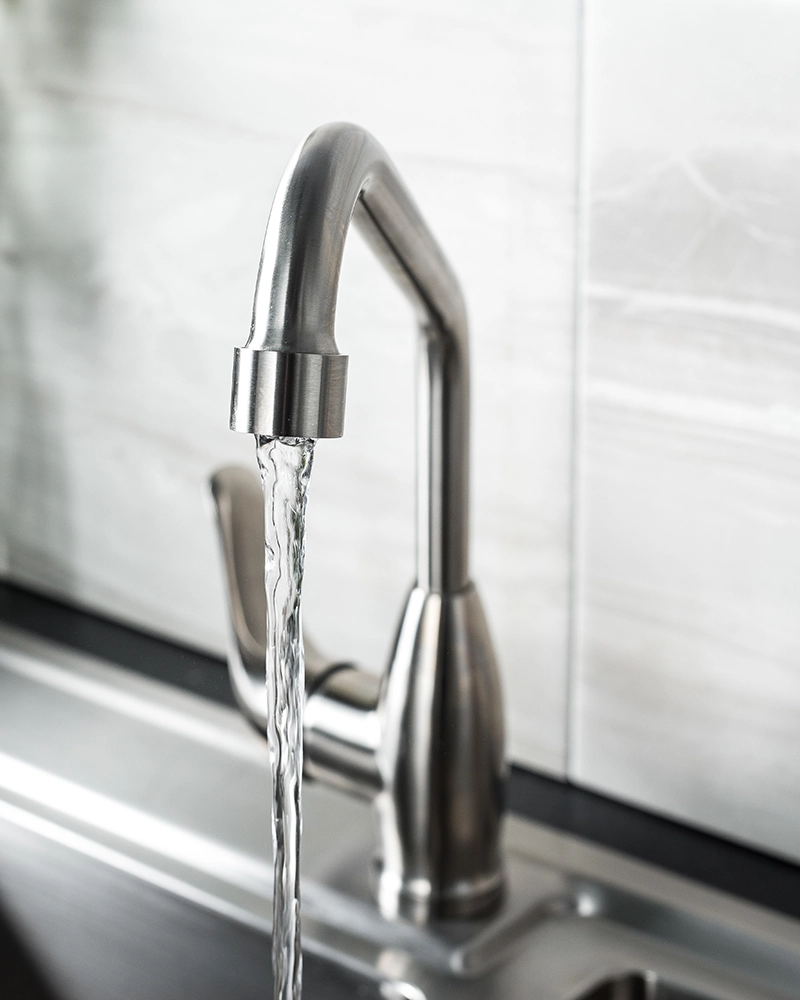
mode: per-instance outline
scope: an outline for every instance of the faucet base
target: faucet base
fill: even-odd
[[[376,756],[382,787],[375,800],[380,824],[381,861],[376,893],[382,913],[389,918],[403,916],[421,924],[434,919],[483,915],[499,904],[503,893],[504,877],[499,847],[505,777],[504,738],[500,681],[485,618],[475,586],[471,584],[454,594],[441,594],[416,586],[409,595],[377,708],[383,735]]]
[[[459,920],[472,920],[495,913],[502,903],[506,893],[505,871],[500,870],[491,875],[457,885],[447,894],[437,893],[429,880],[417,879],[410,883],[402,884],[385,869],[381,858],[377,857],[373,861],[371,884],[382,915],[389,920],[401,918],[419,926],[429,925],[438,921]]]

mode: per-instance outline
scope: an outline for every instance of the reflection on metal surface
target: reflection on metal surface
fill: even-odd
[[[0,952],[0,994],[10,1000],[218,1000],[234,996],[238,1000],[262,1000],[267,995],[268,949],[264,929],[239,920],[236,913],[205,906],[202,894],[175,893],[167,880],[163,885],[82,851],[26,826],[9,823],[0,815],[0,917],[16,934],[16,953]],[[306,953],[306,996],[311,1000],[382,1000],[383,981],[370,970],[332,959],[323,946]],[[24,959],[33,975],[22,982],[9,981],[9,959]]]
[[[685,990],[676,985],[665,982],[653,972],[636,972],[605,980],[579,1000],[712,1000],[712,998]]]
[[[163,868],[145,864],[132,858],[129,854],[109,847],[97,840],[74,831],[69,828],[0,799],[0,819],[47,840],[171,894],[224,917],[268,933],[271,929],[270,920],[260,918],[247,909],[238,907],[213,893],[204,891],[190,881],[178,878],[166,872]]]
[[[107,682],[106,674],[90,661],[76,661],[69,671],[17,650],[6,648],[3,652],[3,669],[78,698],[194,741],[205,744],[214,749],[255,762],[264,760],[263,748],[237,729],[221,727],[218,722],[210,723],[201,716],[193,717],[169,704],[165,698],[165,704],[155,703],[152,698],[136,693],[136,681],[126,685],[121,677],[113,688]]]
[[[109,797],[7,755],[0,753],[0,793],[41,803],[67,820],[89,825],[103,834],[133,841],[143,849],[154,852],[233,884],[257,893],[268,893],[271,882],[270,870],[262,862],[230,849],[218,842]]]
[[[267,976],[270,899],[266,801],[260,793],[267,779],[266,749],[235,712],[0,627],[0,897],[33,954],[40,957],[60,1000],[162,999],[259,996]],[[473,921],[436,922],[426,927],[381,918],[372,900],[367,875],[373,840],[368,805],[318,786],[308,788],[304,804],[309,820],[303,872],[305,955],[334,960],[343,977],[340,990],[308,986],[308,999],[362,996],[396,1000],[719,1000],[796,1000],[800,978],[800,924],[598,847],[510,817],[506,837],[510,891],[497,915]],[[164,726],[171,712],[185,717],[186,725]],[[236,740],[252,741],[253,755],[238,752]],[[199,960],[202,974],[182,964]]]

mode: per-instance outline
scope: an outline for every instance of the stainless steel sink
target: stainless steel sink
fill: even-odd
[[[0,937],[0,996],[7,1000],[157,1000],[240,998],[258,1000],[270,995],[270,954],[262,933],[124,871],[81,850],[10,820],[0,821],[0,852],[2,856]],[[380,999],[380,982],[311,953],[305,963],[306,996],[311,1000]]]
[[[265,996],[269,994],[270,876],[267,750],[235,711],[124,670],[0,626],[0,908],[8,932],[0,948],[23,983],[15,995],[46,1000],[137,1000]],[[369,806],[309,784],[304,797],[304,926],[308,998],[369,997],[439,1000],[786,1000],[800,996],[800,923],[595,845],[512,816],[504,833],[510,890],[501,914],[489,920],[443,923],[424,929],[378,916],[367,883],[373,838]]]
[[[687,991],[676,985],[667,983],[653,972],[634,972],[605,980],[582,997],[581,1000],[711,1000],[711,998]]]

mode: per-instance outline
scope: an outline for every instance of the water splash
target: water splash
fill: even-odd
[[[257,455],[265,497],[265,577],[267,608],[267,641],[266,674],[268,705],[268,733],[273,789],[272,829],[274,862],[273,945],[274,1000],[300,1000],[302,981],[302,958],[300,932],[299,848],[302,827],[301,802],[303,747],[304,665],[300,605],[304,561],[307,490],[312,467],[314,442],[309,439],[257,437]]]

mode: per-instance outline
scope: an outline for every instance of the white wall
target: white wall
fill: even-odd
[[[604,0],[591,6],[587,35],[585,304],[580,559],[582,640],[575,709],[574,774],[579,781],[800,858],[800,59],[800,3]]]
[[[13,130],[9,206],[17,255],[11,263],[15,305],[4,336],[2,448],[3,515],[11,576],[209,649],[223,649],[222,601],[203,483],[221,463],[254,461],[251,442],[226,431],[232,349],[246,338],[260,243],[274,189],[294,146],[318,123],[351,119],[371,129],[393,156],[464,284],[473,326],[474,392],[474,566],[504,667],[515,757],[563,774],[565,749],[570,437],[576,148],[577,5],[560,0],[526,5],[473,2],[271,3],[264,0],[32,0],[3,10],[19,48],[7,98]],[[340,344],[351,356],[346,438],[318,446],[311,502],[306,621],[324,648],[382,667],[412,572],[413,390],[414,326],[409,310],[355,235],[348,249],[337,325]]]
[[[474,328],[474,574],[484,595],[504,670],[513,759],[800,859],[800,91],[800,3],[787,0],[580,0],[272,3],[267,0],[25,0],[0,8],[5,22],[0,239],[0,495],[7,572],[14,578],[207,649],[223,649],[222,601],[203,483],[224,462],[253,463],[252,444],[226,431],[231,352],[245,338],[260,242],[273,190],[295,144],[317,123],[344,118],[364,124],[388,147],[463,281]],[[339,343],[352,356],[346,437],[319,445],[312,485],[306,619],[322,646],[382,666],[410,572],[414,331],[407,308],[355,235],[348,247],[338,321]]]

